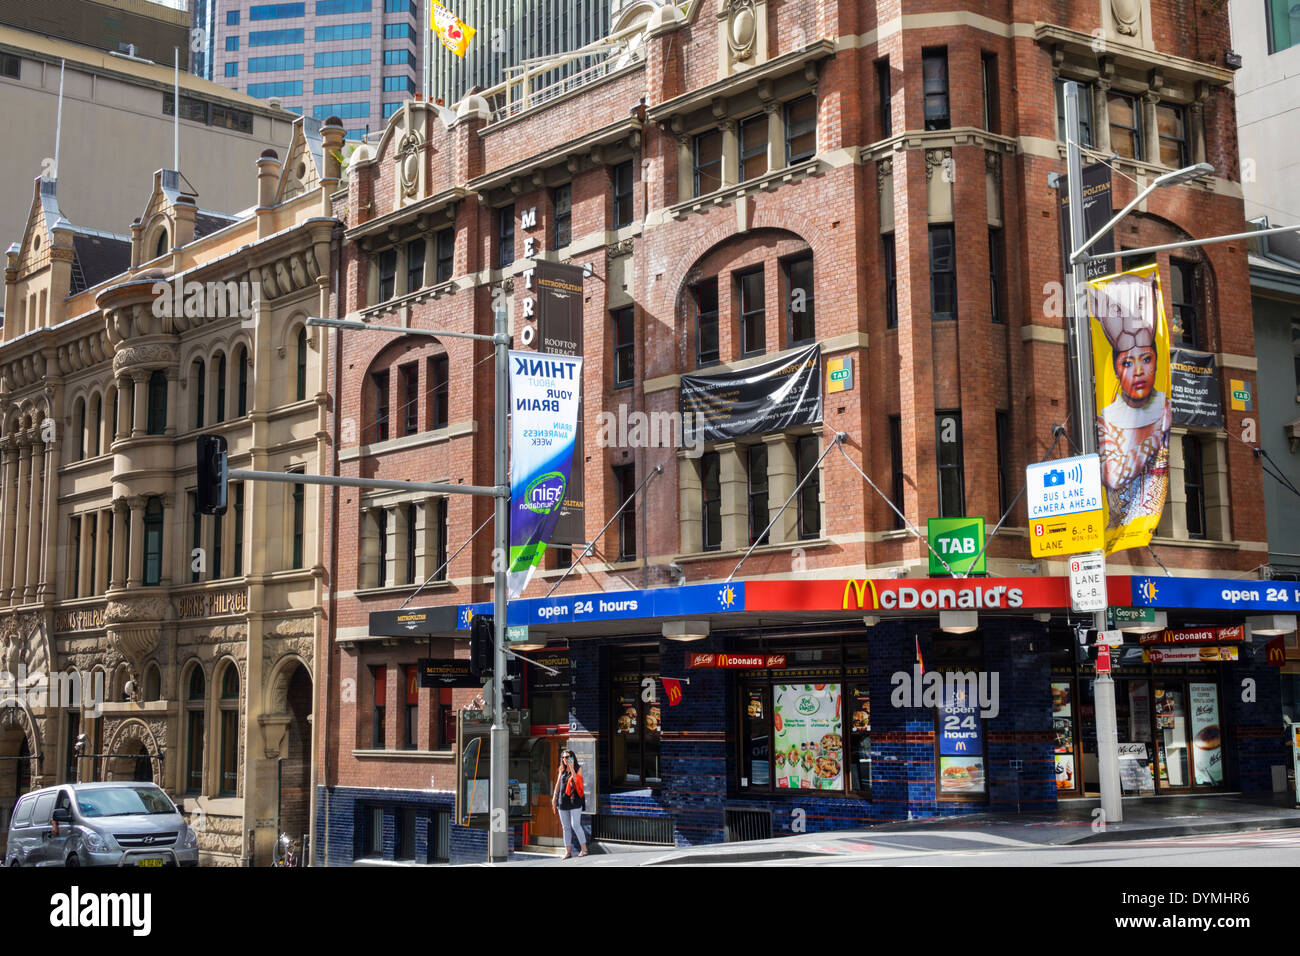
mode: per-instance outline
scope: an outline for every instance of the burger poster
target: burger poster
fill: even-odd
[[[954,687],[949,690],[950,696],[939,710],[939,777],[940,793],[960,793],[979,794],[985,792],[985,782],[981,721],[977,706]]]
[[[773,685],[774,769],[777,789],[812,789],[843,790],[843,733],[840,683]]]
[[[1193,736],[1193,761],[1195,784],[1200,785],[1220,785],[1223,778],[1218,696],[1216,684],[1210,683],[1190,683],[1189,688],[1189,702],[1191,713],[1191,728]]]

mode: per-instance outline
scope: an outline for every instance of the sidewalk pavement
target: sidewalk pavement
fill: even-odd
[[[767,840],[673,848],[593,843],[589,857],[566,860],[543,854],[517,853],[511,861],[524,865],[612,865],[623,866],[754,862],[852,854],[873,847],[949,851],[1143,840],[1212,833],[1250,831],[1300,827],[1300,812],[1291,793],[1269,794],[1128,798],[1123,801],[1124,822],[1095,826],[1099,798],[1062,801],[1052,813],[986,813],[914,820],[864,829],[801,834]]]

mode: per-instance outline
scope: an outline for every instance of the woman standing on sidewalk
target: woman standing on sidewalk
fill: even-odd
[[[566,750],[561,753],[560,771],[557,777],[552,803],[561,821],[565,850],[564,859],[570,859],[573,836],[576,832],[581,848],[579,856],[587,856],[586,836],[580,819],[585,805],[585,788],[576,755],[572,750]]]

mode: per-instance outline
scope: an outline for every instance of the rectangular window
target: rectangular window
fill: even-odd
[[[223,566],[223,543],[225,520],[225,515],[213,515],[212,549],[209,576],[210,580],[221,579]]]
[[[700,466],[702,493],[702,551],[720,550],[721,545],[721,506],[720,455],[714,451],[701,455]]]
[[[292,486],[292,507],[293,521],[292,544],[292,560],[291,567],[296,570],[304,567],[305,494],[305,484],[295,482]]]
[[[239,711],[233,708],[220,710],[220,784],[219,797],[234,797],[238,791]]]
[[[426,521],[433,521],[435,533],[434,562],[433,579],[441,581],[446,580],[447,574],[446,566],[448,559],[447,543],[448,523],[447,518],[448,498],[444,497],[434,498],[431,504],[432,513],[426,516]]]
[[[722,188],[722,132],[716,128],[695,136],[693,140],[694,160],[694,196],[700,196]]]
[[[447,354],[432,357],[428,360],[429,416],[430,427],[434,429],[447,427],[449,419],[449,364]]]
[[[877,89],[877,102],[878,118],[882,139],[890,137],[892,133],[892,98],[890,64],[888,58],[876,62],[875,66]]]
[[[415,583],[417,570],[416,565],[417,539],[417,505],[412,502],[406,504],[402,509],[405,520],[405,528],[404,579],[407,584]]]
[[[387,573],[388,561],[388,511],[382,507],[374,510],[375,515],[378,558],[376,586],[380,588],[388,587],[388,577]]]
[[[369,100],[345,103],[323,104],[314,106],[312,110],[313,119],[324,119],[334,115],[342,119],[370,117],[370,105]],[[347,139],[360,139],[364,134],[364,130],[347,132]]]
[[[885,285],[886,328],[892,329],[898,327],[898,310],[895,239],[893,232],[882,236],[882,258],[884,267]]]
[[[414,53],[408,50],[386,50],[384,53],[384,64],[404,66],[415,69],[417,65]]]
[[[964,472],[961,415],[959,411],[941,411],[936,413],[936,432],[938,475],[938,517],[964,517]]]
[[[996,449],[998,469],[999,515],[1005,515],[1011,504],[1010,490],[1011,460],[1011,445],[1010,412],[998,410],[995,414]]]
[[[372,0],[317,0],[315,7],[316,16],[332,15],[367,12],[371,10]]]
[[[790,346],[811,342],[815,337],[813,270],[813,258],[809,255],[787,260],[784,264],[786,286],[788,298],[787,313],[787,338]]]
[[[634,181],[632,160],[629,160],[612,168],[613,205],[613,228],[618,229],[633,223],[634,218],[633,185]]]
[[[378,261],[379,280],[378,291],[378,302],[386,302],[393,297],[395,292],[395,281],[397,261],[397,252],[394,248],[379,252]]]
[[[239,10],[234,10],[226,12],[226,22],[228,26],[236,26],[240,24],[240,17],[241,15]]]
[[[417,15],[417,10],[415,0],[385,0],[385,4],[384,9],[386,13],[408,13],[413,16]]]
[[[455,233],[454,228],[449,227],[438,231],[436,235],[436,283],[441,283],[452,279],[454,267],[454,255]]]
[[[233,575],[237,577],[243,575],[245,486],[243,482],[231,484],[234,502],[234,532],[235,536],[233,560]]]
[[[72,517],[71,522],[71,539],[70,546],[72,550],[72,586],[69,596],[74,598],[80,596],[81,552],[81,517]]]
[[[816,139],[817,105],[815,95],[806,95],[785,104],[785,150],[787,166],[810,158],[815,155],[817,147]]]
[[[947,53],[946,48],[924,50],[922,64],[925,130],[945,130],[950,128],[950,116]]]
[[[372,379],[375,395],[375,441],[379,442],[386,441],[389,436],[389,412],[390,408],[389,391],[389,373],[385,371],[372,374]]]
[[[1300,10],[1297,10],[1294,0],[1267,0],[1267,27],[1268,53],[1273,54],[1289,48],[1300,43]]]
[[[249,96],[261,98],[302,95],[303,87],[303,81],[277,81],[265,83],[249,84],[247,91]]]
[[[419,394],[418,389],[418,363],[410,363],[400,367],[399,372],[400,378],[403,421],[402,435],[406,436],[418,433]]]
[[[1003,288],[1003,280],[1002,276],[1004,259],[1003,248],[1003,231],[999,228],[990,227],[988,231],[989,241],[989,279],[991,320],[996,323],[1004,323]]]
[[[385,724],[387,669],[384,665],[370,666],[373,695],[372,728],[372,749],[384,749],[386,745]]]
[[[764,175],[768,170],[768,120],[765,112],[740,120],[739,130],[738,181],[743,182]]]
[[[370,77],[366,75],[357,75],[353,76],[333,77],[313,80],[313,94],[328,94],[365,91],[370,90]]]
[[[409,94],[414,94],[415,90],[415,80],[408,76],[385,76],[383,79],[383,88],[385,92],[405,92]]]
[[[631,306],[613,310],[611,314],[613,334],[614,372],[614,387],[623,387],[633,384],[635,372],[634,312]]]
[[[765,325],[764,270],[760,269],[742,274],[737,278],[740,306],[740,328],[742,347],[742,355],[756,354],[765,351]]]
[[[1090,148],[1094,146],[1093,127],[1093,87],[1089,84],[1078,83],[1079,88],[1079,120],[1081,129],[1080,145]],[[1057,138],[1063,143],[1067,141],[1065,122],[1065,85],[1067,78],[1058,77],[1055,81],[1055,96],[1057,116]]]
[[[249,47],[259,46],[295,44],[304,42],[306,32],[302,29],[286,29],[284,30],[262,31],[254,31],[249,34]]]
[[[301,70],[303,66],[303,54],[295,55],[281,55],[262,57],[251,57],[247,62],[248,73],[290,70]]]
[[[801,436],[796,443],[796,483],[803,481],[805,477],[811,475],[799,491],[798,509],[798,534],[800,539],[818,538],[821,534],[819,457],[819,440],[817,435]]]
[[[202,514],[198,511],[197,496],[196,492],[189,492],[189,499],[192,518],[191,529],[191,556],[197,551],[201,552],[203,546],[202,535]],[[192,557],[190,561],[191,570],[190,577],[192,583],[198,582],[200,578],[200,563]]]
[[[1187,139],[1186,108],[1181,105],[1166,103],[1159,103],[1155,107],[1159,141],[1160,161],[1163,165],[1178,169],[1184,168],[1187,164]]]
[[[226,37],[225,46],[226,51],[233,52],[238,51],[240,38],[236,35],[231,37]]]
[[[954,227],[949,224],[929,227],[932,314],[932,321],[956,320],[957,315],[956,273]]]
[[[750,445],[747,451],[747,464],[749,539],[750,544],[767,543],[769,539],[767,528],[770,521],[768,490],[768,450],[765,444]]]
[[[253,5],[249,10],[249,21],[304,17],[306,13],[305,3],[285,3],[277,4]]]
[[[636,503],[632,501],[618,514],[618,560],[623,561],[635,560],[637,551],[636,524]],[[615,488],[620,507],[631,498],[636,489],[635,470],[633,464],[613,467]]]
[[[719,362],[720,358],[718,320],[718,280],[714,278],[698,284],[694,290],[697,318],[697,367]]]
[[[1198,295],[1196,264],[1192,261],[1170,258],[1170,287],[1172,307],[1171,333],[1174,345],[1195,349],[1199,347]]]
[[[515,206],[511,204],[497,210],[497,268],[506,268],[514,262],[515,256]]]
[[[416,43],[417,37],[414,27],[408,24],[386,24],[384,28],[384,39],[392,39],[407,40],[412,43]]]
[[[424,285],[425,240],[421,238],[412,241],[407,244],[407,263],[406,290],[408,294],[420,290]]]
[[[225,77],[238,77],[238,62],[227,62],[224,66],[224,73]]]
[[[648,702],[641,691],[647,679],[657,684],[659,675],[659,656],[655,648],[637,648],[613,652],[611,663],[612,684],[610,694],[613,725],[609,748],[611,784],[616,788],[656,788],[661,783],[660,768],[661,694],[656,694]]]
[[[394,842],[394,855],[396,860],[409,861],[415,861],[416,841],[416,824],[417,814],[415,808],[402,808],[397,818],[397,831]]]
[[[552,195],[552,201],[554,213],[553,244],[554,249],[563,249],[572,242],[572,184],[565,184],[554,189]]]
[[[1200,439],[1196,435],[1189,434],[1182,436],[1182,443],[1184,474],[1184,487],[1186,498],[1186,523],[1188,538],[1203,539],[1207,538],[1206,529],[1203,459]]]
[[[360,65],[369,65],[371,61],[371,51],[367,49],[355,49],[317,53],[314,56],[314,66],[318,68],[329,67],[338,67]]]
[[[899,513],[904,513],[904,473],[901,428],[901,417],[896,415],[888,417],[891,464],[891,500]],[[893,528],[900,529],[906,527],[900,514],[893,514]]]
[[[1140,104],[1135,97],[1120,92],[1110,91],[1107,95],[1108,119],[1112,151],[1120,156],[1133,159],[1143,159]]]
[[[371,23],[355,23],[321,27],[316,27],[314,37],[317,42],[327,42],[352,39],[365,39],[371,37]]]
[[[404,678],[403,749],[414,750],[418,749],[418,711],[419,673],[416,665],[407,665],[402,668]]]
[[[997,74],[997,55],[989,52],[981,52],[981,59],[983,128],[994,133],[998,133],[998,116],[999,108]]]

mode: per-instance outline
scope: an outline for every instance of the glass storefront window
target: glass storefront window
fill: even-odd
[[[616,787],[657,787],[661,782],[659,766],[661,710],[659,678],[659,658],[657,649],[641,648],[615,652],[612,664],[611,710],[613,726],[611,738],[611,784]]]

